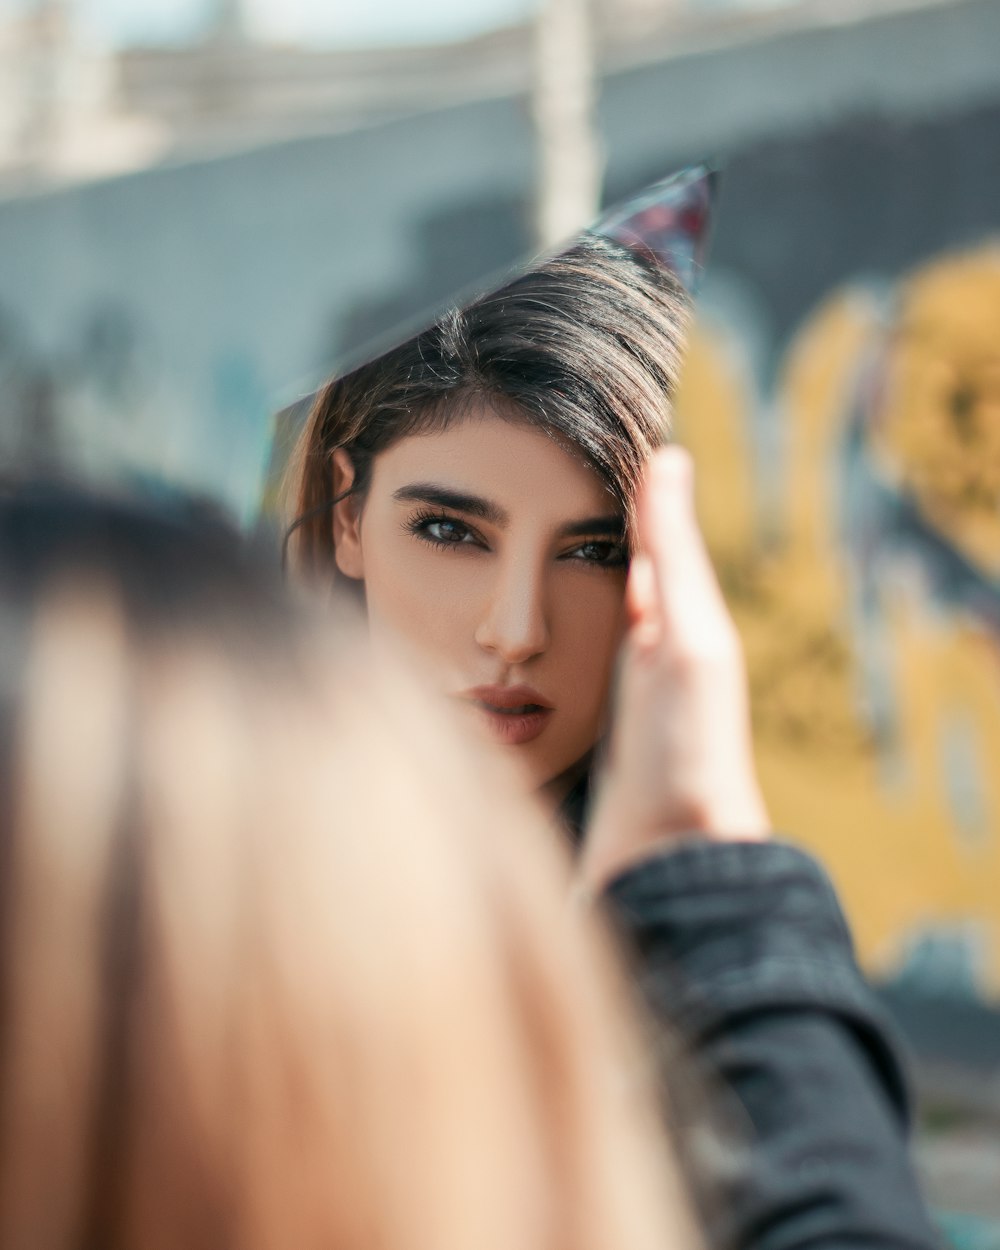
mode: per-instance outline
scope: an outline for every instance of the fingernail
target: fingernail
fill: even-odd
[[[627,587],[631,608],[634,615],[639,617],[647,613],[656,605],[656,579],[653,563],[649,556],[640,552],[633,558],[629,572],[629,579]]]
[[[688,452],[675,444],[657,453],[651,467],[655,482],[658,488],[668,492],[675,497],[690,499],[693,486],[693,463]]]

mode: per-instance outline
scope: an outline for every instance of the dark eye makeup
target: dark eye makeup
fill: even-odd
[[[624,543],[603,539],[583,542],[562,558],[575,560],[605,568],[622,568],[628,565],[628,556]]]
[[[413,536],[438,548],[454,548],[474,545],[482,547],[486,545],[482,539],[468,524],[453,516],[437,512],[427,511],[419,511],[407,520],[405,527]]]
[[[446,513],[422,510],[412,515],[405,523],[404,528],[417,539],[439,549],[457,549],[475,547],[488,550],[488,542],[467,522]],[[624,543],[604,538],[579,541],[574,547],[558,556],[560,560],[603,569],[619,569],[628,566],[628,555]]]

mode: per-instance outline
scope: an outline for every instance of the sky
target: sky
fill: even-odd
[[[332,46],[403,43],[426,43],[456,40],[519,21],[536,8],[537,0],[241,0],[249,31],[253,36],[280,42]],[[206,27],[219,0],[68,0],[84,30],[102,43],[118,46],[133,43],[186,42]],[[0,0],[0,10],[28,8],[38,0]]]

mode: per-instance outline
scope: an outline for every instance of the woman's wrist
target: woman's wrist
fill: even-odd
[[[626,833],[622,828],[620,836],[603,821],[599,811],[581,856],[579,870],[582,885],[588,892],[599,893],[614,879],[647,861],[678,850],[694,843],[757,843],[769,841],[774,834],[765,806],[761,798],[738,808],[692,811],[690,819],[682,820],[672,816],[669,820],[653,824],[641,831],[634,826]]]

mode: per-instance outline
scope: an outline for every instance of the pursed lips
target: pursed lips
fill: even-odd
[[[467,689],[460,697],[493,713],[513,715],[522,715],[533,713],[551,712],[554,708],[538,691],[525,685],[512,686],[483,686]]]
[[[533,688],[525,686],[503,687],[493,686],[468,689],[459,697],[478,712],[494,741],[505,747],[522,747],[538,738],[550,723],[554,708]]]

